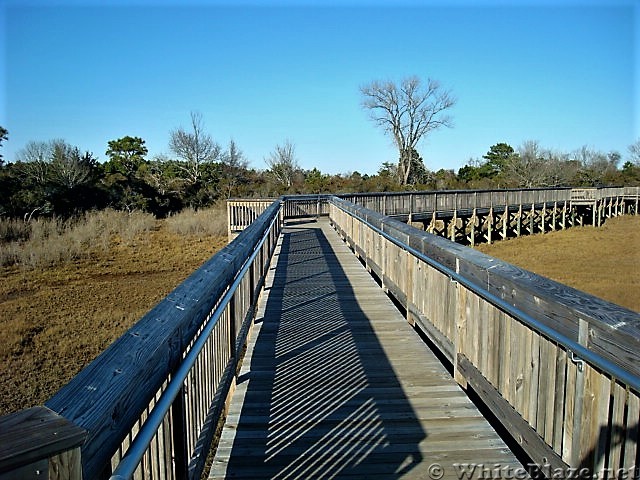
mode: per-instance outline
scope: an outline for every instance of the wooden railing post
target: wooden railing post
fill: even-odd
[[[178,395],[174,401],[171,408],[171,417],[173,448],[174,467],[176,478],[188,478],[188,471],[189,457],[187,443],[187,433],[188,431],[186,419],[186,399],[187,391],[183,385]]]
[[[578,466],[581,460],[580,455],[580,444],[582,424],[582,415],[585,397],[584,395],[585,387],[584,362],[574,357],[572,352],[567,352],[569,358],[567,364],[567,390],[566,394],[567,402],[567,419],[564,432],[563,447],[562,457],[570,466]],[[579,319],[578,342],[582,345],[586,346],[588,339],[588,324],[584,319]]]
[[[0,479],[54,478],[61,480],[79,480],[83,479],[80,448],[87,436],[86,431],[46,407],[38,406],[0,417]]]
[[[467,309],[467,293],[465,288],[456,281],[456,309],[455,313],[454,344],[453,366],[454,374],[454,378],[459,385],[466,389],[467,387],[467,379],[461,372],[458,365],[458,360],[459,354],[467,355],[466,349]],[[456,259],[456,272],[459,273],[459,259]]]

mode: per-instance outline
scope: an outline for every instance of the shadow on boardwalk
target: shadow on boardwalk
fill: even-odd
[[[366,293],[356,295],[336,255],[321,229],[296,224],[285,233],[277,266],[278,274],[270,290],[266,311],[251,359],[250,372],[239,377],[239,388],[247,387],[227,471],[229,477],[294,479],[319,478],[397,478],[408,473],[422,460],[419,445],[427,435],[416,416],[377,338],[370,320],[358,303]]]

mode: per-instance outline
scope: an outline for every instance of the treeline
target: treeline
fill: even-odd
[[[570,153],[560,153],[545,149],[535,142],[526,142],[516,150],[506,143],[496,143],[479,159],[471,160],[456,172],[452,170],[429,171],[415,149],[411,156],[411,174],[408,184],[403,184],[397,163],[385,162],[374,176],[357,172],[335,175],[324,174],[317,168],[306,170],[300,168],[293,143],[289,141],[277,146],[265,159],[267,169],[253,169],[239,147],[232,139],[225,148],[219,145],[203,130],[200,116],[192,114],[190,130],[179,128],[171,132],[169,146],[174,158],[163,156],[147,159],[148,150],[142,137],[127,136],[108,142],[106,152],[108,160],[102,163],[92,154],[62,140],[30,141],[10,163],[0,158],[0,216],[27,219],[45,216],[69,217],[90,210],[109,208],[127,211],[143,211],[162,217],[189,207],[196,209],[209,206],[221,199],[236,197],[275,197],[282,194],[367,192],[376,191],[484,188],[508,188],[553,186],[640,185],[640,140],[631,146],[625,159],[617,152],[603,153],[585,147]],[[0,140],[7,140],[8,132],[3,128]]]

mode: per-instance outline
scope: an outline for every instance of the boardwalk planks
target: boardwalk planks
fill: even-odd
[[[238,380],[238,384],[209,478],[329,478],[348,476],[355,478],[428,478],[428,465],[437,461],[444,467],[446,478],[456,478],[453,462],[498,463],[512,469],[519,465],[513,455],[446,371],[362,266],[325,222],[291,226],[285,229],[280,248],[276,253],[276,270],[268,282],[256,322],[256,329]]]
[[[637,423],[625,421],[625,410],[633,412],[635,397],[622,395],[621,388],[611,390],[612,381],[626,379],[622,386],[633,386],[629,393],[637,396],[639,365],[637,352],[640,348],[640,315],[631,311],[438,237],[423,232],[344,201],[332,199],[331,217],[345,237],[350,237],[352,229],[364,230],[381,237],[386,250],[396,252],[401,249],[409,251],[419,260],[417,271],[427,272],[430,281],[424,299],[411,301],[412,315],[422,321],[417,323],[436,344],[446,346],[441,351],[454,362],[454,375],[462,386],[473,381],[485,403],[495,406],[501,422],[515,426],[510,429],[517,441],[529,428],[540,442],[526,441],[523,445],[536,461],[554,458],[559,466],[565,463],[600,475],[611,465],[618,464],[623,468],[633,468],[626,444],[634,436],[627,434],[622,443],[620,431],[637,433]],[[406,295],[394,293],[404,288],[402,274],[408,266],[386,263],[382,267],[386,286],[402,305]],[[462,295],[458,294],[458,314],[442,312],[439,307],[453,296],[443,286],[453,283],[461,283]],[[469,366],[461,371],[459,362],[462,354]],[[494,309],[500,309],[497,325],[492,322]],[[509,419],[512,408],[521,420]],[[494,354],[500,359],[496,378]],[[632,441],[628,448],[637,452],[637,444]],[[451,335],[447,334],[453,324],[457,328]],[[402,256],[395,253],[394,258],[401,262]],[[449,340],[454,348],[446,347]],[[451,359],[451,351],[458,357]]]

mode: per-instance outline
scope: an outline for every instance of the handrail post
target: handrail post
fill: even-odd
[[[466,390],[467,386],[467,379],[460,370],[458,366],[458,355],[461,354],[465,355],[466,315],[466,304],[467,300],[466,290],[459,282],[455,282],[456,294],[455,326],[453,331],[454,339],[453,370],[454,374],[454,378],[459,385]],[[456,257],[456,272],[459,273],[459,259]]]
[[[411,224],[412,222],[414,206],[414,196],[412,192],[409,196],[409,206],[408,219],[408,223]]]
[[[171,407],[171,418],[174,455],[174,466],[176,478],[188,478],[188,457],[189,459],[187,444],[186,403],[186,396],[187,392],[183,382],[179,393]]]
[[[237,358],[237,354],[236,337],[237,334],[236,329],[236,295],[234,294],[231,299],[229,303],[228,313],[229,329],[229,338],[230,358],[235,359]]]

